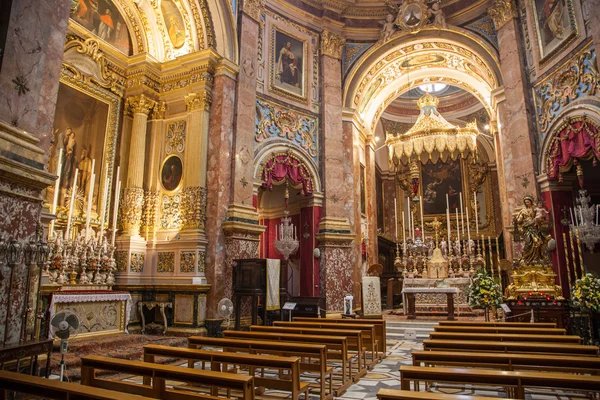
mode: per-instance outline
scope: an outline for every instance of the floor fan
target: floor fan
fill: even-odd
[[[64,357],[68,350],[68,339],[76,336],[79,325],[79,319],[75,314],[68,310],[64,310],[55,314],[50,323],[52,331],[52,336],[56,339],[60,339],[60,350],[61,354],[60,369],[60,381],[63,381],[65,368]]]
[[[231,316],[233,312],[233,304],[231,300],[227,298],[224,298],[219,301],[218,306],[218,312],[219,316],[225,319],[226,319],[227,329],[229,329],[230,325]]]

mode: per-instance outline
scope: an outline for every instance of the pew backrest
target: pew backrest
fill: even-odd
[[[491,352],[539,353],[552,354],[568,354],[574,356],[578,355],[591,356],[598,355],[598,346],[551,343],[519,342],[475,341],[449,340],[439,340],[427,339],[423,341],[424,350],[439,351],[468,351]]]
[[[463,326],[439,325],[434,327],[434,332],[445,332],[468,333],[485,333],[508,334],[522,334],[545,335],[567,335],[566,329],[560,328],[537,328],[515,327],[477,326]]]
[[[518,322],[494,322],[472,321],[462,321],[458,320],[452,321],[445,320],[443,321],[439,321],[439,326],[486,326],[509,327],[518,327],[541,328],[557,328],[557,323],[536,322],[538,323]]]
[[[546,335],[518,334],[476,333],[454,332],[430,332],[430,339],[449,340],[463,340],[474,341],[478,340],[493,341],[506,341],[513,342],[517,341],[524,342],[544,342],[568,344],[580,344],[582,339],[578,336],[570,335]]]

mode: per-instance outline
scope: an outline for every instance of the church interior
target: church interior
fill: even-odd
[[[600,398],[600,173],[600,65],[594,50],[600,42],[600,0],[45,0],[1,0],[0,11],[0,399],[299,399],[459,400],[496,398],[533,399]]]

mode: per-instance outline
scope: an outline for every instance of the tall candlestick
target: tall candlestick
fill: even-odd
[[[424,220],[423,203],[423,199],[421,195],[420,197],[420,203],[421,221],[421,239],[424,243],[425,235],[424,237],[425,231]]]
[[[577,247],[579,255],[580,263],[580,278],[583,277],[584,270],[584,266],[583,253],[580,238],[578,229],[575,230],[575,231],[577,243]]]
[[[572,251],[571,250],[572,260],[573,270],[575,281],[578,277],[577,274],[577,261],[575,251],[575,247],[576,249],[573,232],[571,229],[569,232],[569,240]]]
[[[479,234],[478,214],[478,206],[477,193],[475,190],[474,195],[474,200],[475,218],[476,236],[480,235]]]
[[[395,225],[395,241],[398,242],[398,227],[397,208],[397,200],[395,196],[394,201],[394,207]]]
[[[493,278],[494,272],[494,271],[493,264],[494,266],[493,259],[493,251],[491,238],[492,237],[488,236],[488,249],[490,261],[490,267],[491,275]],[[499,264],[498,267],[499,269]]]
[[[482,253],[484,260],[485,261],[488,257],[486,253],[486,249],[485,242],[484,234],[481,234],[482,249]],[[492,276],[493,274],[493,264],[491,258],[490,261],[490,269],[492,272]],[[484,266],[485,268],[485,265]]]
[[[470,243],[471,238],[470,235],[470,228],[469,213],[468,206],[466,209],[467,231],[467,235],[469,243]],[[469,249],[470,251],[470,248]]]
[[[89,187],[87,203],[86,217],[85,234],[86,242],[89,237],[89,230],[91,217],[91,213],[93,197],[95,180],[95,159],[92,159],[92,166],[90,179],[89,183]]]
[[[460,241],[460,226],[459,221],[458,208],[456,208],[456,213],[457,231],[457,240]]]
[[[582,208],[580,205],[579,209],[580,217],[580,225],[584,225],[584,221],[582,213]]]
[[[108,172],[108,168],[106,173],[104,185],[101,205],[100,224],[100,231],[99,240],[103,241],[102,240],[104,234],[106,211],[106,206],[108,195],[109,179]]]
[[[499,242],[497,235],[495,239],[496,241],[496,251],[497,265],[498,275],[501,282],[501,270],[500,261]]]
[[[403,239],[403,243],[406,243],[406,237],[405,233],[406,229],[405,222],[405,213],[403,209],[402,214],[402,227]]]
[[[67,227],[66,232],[67,238],[70,238],[70,233],[72,225],[72,219],[74,210],[75,196],[77,188],[77,181],[79,169],[75,169],[74,179],[71,192],[71,197],[68,218]]]
[[[62,169],[62,162],[63,148],[59,149],[59,154],[57,166],[56,171],[57,178],[55,184],[53,199],[52,210],[51,209],[52,214],[56,214],[60,189],[60,185]],[[53,236],[56,217],[50,223],[48,238],[52,238]]]
[[[447,225],[448,239],[448,243],[449,249],[451,246],[451,233],[450,216],[449,197],[447,193],[446,195],[447,207],[446,211],[447,217]]]
[[[115,245],[117,226],[118,210],[119,206],[120,194],[121,182],[120,179],[117,183],[115,193],[115,200],[113,212],[113,227],[111,243],[113,247]]]
[[[571,224],[571,225],[575,225],[575,221],[573,215],[573,208],[570,208],[569,212],[570,210]]]
[[[462,235],[464,236],[465,232],[464,228],[463,203],[462,196],[462,192],[459,193],[460,205],[460,215]]]
[[[565,260],[567,271],[567,275],[569,291],[571,290],[571,275],[569,261],[569,248],[566,236],[566,233],[563,232],[563,241],[565,252]]]

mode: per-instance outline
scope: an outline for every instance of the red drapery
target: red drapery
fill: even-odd
[[[547,153],[546,164],[548,176],[553,179],[558,178],[562,178],[561,174],[569,170],[576,160],[594,158],[594,165],[600,157],[600,151],[599,147],[600,137],[597,126],[587,118],[583,118],[572,121],[565,127],[553,138]]]
[[[310,174],[303,162],[291,155],[287,154],[273,155],[264,165],[261,176],[263,189],[271,189],[273,184],[283,181],[286,177],[290,179],[294,185],[302,185],[302,190],[304,195],[309,195],[313,193],[313,182]]]

